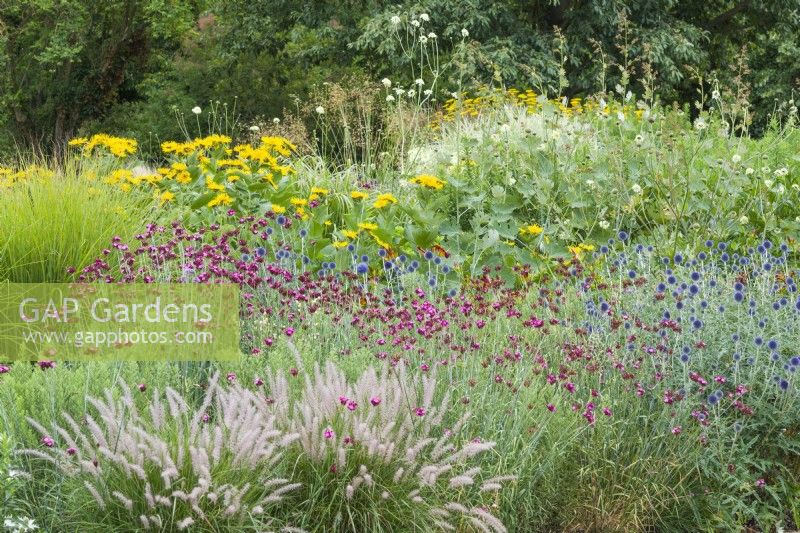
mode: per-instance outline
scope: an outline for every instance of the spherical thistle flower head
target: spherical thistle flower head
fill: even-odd
[[[418,407],[414,410],[414,414],[419,417],[421,417],[425,416],[426,412],[425,408],[423,407]]]
[[[381,401],[380,397],[374,396],[370,398],[370,403],[372,406],[376,406],[380,405]]]
[[[629,236],[627,232],[623,231],[620,231],[618,234],[618,238],[619,240],[624,242],[628,240]]]
[[[675,263],[678,264],[682,263],[683,261],[683,256],[680,254],[675,254],[674,258],[673,258]]]
[[[325,439],[332,439],[335,435],[335,434],[332,428],[328,427],[324,430],[323,435]]]
[[[145,392],[147,389],[147,385],[143,383],[141,383],[137,385],[138,390],[141,392]]]
[[[369,267],[367,263],[362,262],[358,263],[358,264],[356,268],[357,273],[362,275],[367,273],[369,269]]]
[[[776,340],[772,339],[768,341],[767,346],[770,350],[777,350],[778,346],[778,342]]]
[[[53,439],[49,436],[45,436],[41,437],[40,442],[43,446],[50,448],[54,447],[55,443],[54,439]]]
[[[357,409],[358,403],[353,400],[348,400],[346,407],[349,411],[354,411]]]

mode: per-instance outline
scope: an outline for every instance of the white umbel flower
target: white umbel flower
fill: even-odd
[[[194,106],[191,111],[196,115],[197,115],[201,114],[202,110],[199,106]]]

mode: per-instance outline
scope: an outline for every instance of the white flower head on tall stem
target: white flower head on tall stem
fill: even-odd
[[[434,32],[430,32],[428,35],[428,38],[431,39],[436,39],[437,37],[437,36]]]
[[[199,106],[194,106],[191,111],[196,115],[197,115],[201,114],[202,110]]]
[[[465,38],[469,37],[469,32],[466,28],[462,28],[461,30],[461,34],[463,38]]]
[[[412,19],[411,21],[411,25],[416,28],[420,27],[421,24],[419,20],[415,19]]]
[[[413,98],[416,94],[414,90],[413,89],[409,89],[406,94],[407,94],[408,97],[412,97]]]
[[[315,110],[317,114],[322,115],[325,113],[325,110],[323,106],[317,106]]]
[[[392,95],[390,94],[386,96],[386,101],[389,102],[393,102],[395,99],[396,98]]]
[[[427,89],[423,91],[423,93],[425,96],[429,96],[431,95],[433,91],[431,89]]]
[[[419,86],[423,86],[425,83],[423,79],[419,78],[415,80],[415,84]]]
[[[425,22],[429,22],[430,20],[430,18],[428,14],[427,13],[423,13],[420,15],[420,19]]]
[[[387,78],[383,78],[381,82],[384,86],[386,89],[390,88],[392,84],[391,80]]]
[[[395,15],[391,17],[390,22],[395,26],[400,24],[401,20],[399,16]]]

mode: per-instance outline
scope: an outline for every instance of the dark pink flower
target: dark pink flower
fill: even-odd
[[[51,448],[55,445],[55,441],[49,436],[43,436],[40,440],[41,444],[49,448]]]
[[[379,397],[375,396],[371,398],[370,397],[370,402],[373,406],[377,406],[381,403],[381,399]]]
[[[426,410],[422,407],[417,407],[414,412],[416,416],[421,417],[422,417],[426,414]]]

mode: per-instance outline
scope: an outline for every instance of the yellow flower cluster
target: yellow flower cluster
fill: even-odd
[[[527,225],[520,228],[519,232],[521,235],[525,235],[536,236],[541,234],[545,230],[541,226],[535,224],[531,225]]]
[[[389,193],[385,193],[379,195],[376,200],[373,204],[373,208],[374,207],[378,209],[385,207],[389,205],[399,203],[396,197]]]
[[[162,151],[167,154],[172,154],[184,156],[190,155],[196,152],[199,152],[215,148],[219,146],[228,146],[233,141],[229,136],[214,134],[201,138],[197,138],[189,142],[181,143],[174,141],[166,141],[161,144]]]
[[[55,174],[53,170],[35,165],[22,169],[14,169],[6,167],[0,167],[0,189],[9,188],[20,182],[31,179],[38,178],[42,178],[47,179],[52,178]]]
[[[116,157],[124,158],[137,152],[137,141],[133,139],[112,136],[105,134],[96,134],[88,138],[82,137],[70,140],[68,145],[74,147],[80,147],[85,155],[89,155],[98,147],[103,147]]]
[[[157,169],[158,174],[164,177],[164,179],[173,180],[180,184],[186,185],[191,182],[191,176],[188,170],[188,166],[182,162],[175,162],[168,168],[161,168]]]
[[[454,121],[457,117],[468,118],[478,117],[483,111],[505,104],[511,104],[525,107],[529,113],[535,113],[541,111],[544,105],[544,101],[540,101],[540,95],[531,89],[522,91],[513,87],[505,91],[498,89],[490,90],[484,87],[479,89],[480,95],[472,97],[467,93],[462,93],[456,98],[448,99],[443,105],[442,111],[435,115],[431,125],[432,129],[438,129],[443,122]],[[546,101],[554,106],[563,114],[567,116],[595,111],[607,116],[620,113],[626,118],[633,116],[640,119],[644,111],[631,104],[620,105],[613,102],[602,106],[599,102],[590,99],[585,101],[578,97],[569,98],[563,97],[558,97]]]
[[[440,179],[435,176],[426,174],[421,174],[411,179],[410,182],[416,184],[429,188],[439,190],[443,188],[446,182]]]

